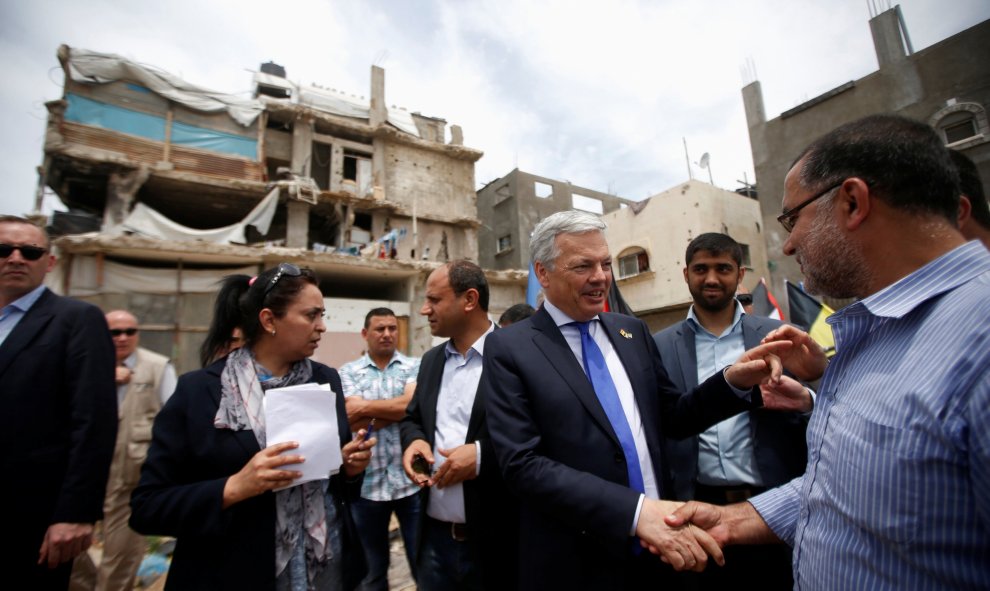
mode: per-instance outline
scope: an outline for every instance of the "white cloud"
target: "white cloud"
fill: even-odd
[[[745,173],[752,182],[752,165],[740,90],[744,83],[740,70],[749,59],[755,63],[769,117],[877,68],[863,0],[765,0],[760,2],[665,0],[571,1],[531,2],[512,0],[473,2],[338,2],[299,0],[276,5],[258,0],[201,2],[177,0],[164,4],[109,1],[38,0],[34,2],[5,2],[0,9],[0,55],[5,63],[6,81],[0,88],[0,123],[5,131],[0,147],[0,173],[7,182],[0,203],[2,213],[22,213],[32,208],[46,115],[43,102],[61,96],[61,71],[54,56],[59,43],[119,54],[156,66],[216,90],[248,94],[251,70],[270,59],[286,67],[290,79],[368,96],[370,65],[386,67],[386,101],[463,127],[466,144],[486,152],[475,171],[479,186],[517,168],[639,200],[687,178],[682,137],[687,139],[692,161],[709,152],[715,184],[733,189]],[[916,51],[989,17],[990,6],[983,0],[902,0],[903,11]],[[709,172],[694,168],[695,177],[707,180]]]

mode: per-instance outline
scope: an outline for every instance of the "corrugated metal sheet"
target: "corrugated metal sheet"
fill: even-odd
[[[150,140],[73,122],[63,122],[61,132],[65,141],[83,146],[117,152],[138,164],[153,165],[163,160],[165,143]],[[170,162],[174,164],[176,171],[192,173],[223,178],[253,181],[263,181],[264,168],[261,163],[190,148],[172,145],[170,149]]]

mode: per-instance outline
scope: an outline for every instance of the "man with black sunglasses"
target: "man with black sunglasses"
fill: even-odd
[[[0,380],[4,412],[0,414],[0,469],[8,486],[0,487],[0,506],[7,508],[4,533],[12,542],[4,558],[5,576],[26,589],[67,589],[72,560],[90,546],[94,523],[100,518],[116,433],[116,407],[114,377],[114,349],[103,313],[91,304],[55,295],[42,284],[47,273],[55,267],[55,257],[49,253],[49,240],[44,230],[25,218],[0,215]]]
[[[154,418],[175,389],[176,377],[174,368],[167,357],[139,346],[140,336],[137,317],[125,310],[113,310],[105,315],[115,347],[118,415],[117,438],[104,504],[103,535],[103,553],[98,568],[86,553],[77,557],[73,568],[72,581],[73,589],[98,589],[102,591],[129,591],[133,589],[137,572],[146,549],[144,537],[129,527],[131,493],[138,484],[140,470],[148,451]]]

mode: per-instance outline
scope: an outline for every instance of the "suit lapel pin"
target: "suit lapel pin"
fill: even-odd
[[[620,332],[619,330],[620,335],[627,339],[632,339],[633,335],[625,330],[620,328]]]

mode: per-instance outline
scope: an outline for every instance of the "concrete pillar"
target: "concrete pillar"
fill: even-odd
[[[372,66],[371,79],[370,125],[374,128],[384,124],[387,120],[387,109],[385,101],[385,89],[384,70],[377,66]],[[384,187],[385,175],[385,155],[384,142],[380,137],[376,137],[372,143],[373,148],[372,159],[372,182],[374,199],[381,200],[386,198]]]
[[[406,282],[410,307],[409,329],[410,351],[413,356],[420,356],[431,348],[433,339],[428,322],[419,312],[425,301],[425,283],[429,272],[424,272],[419,275],[411,277]]]
[[[747,123],[750,129],[758,125],[766,124],[766,117],[764,104],[760,82],[757,80],[743,87],[742,92]]]
[[[375,127],[384,124],[387,120],[387,107],[385,101],[385,70],[377,66],[372,66],[371,71],[371,91],[370,114],[370,126]]]
[[[293,129],[291,163],[291,171],[295,174],[301,177],[311,177],[311,170],[312,150],[314,126],[314,119],[307,117],[297,117]]]
[[[450,129],[451,133],[451,137],[450,144],[459,146],[464,145],[462,128],[458,125],[451,125]]]
[[[332,192],[338,192],[342,190],[344,153],[343,148],[338,144],[333,144],[331,148],[330,177],[330,183],[329,190]]]
[[[373,147],[372,156],[372,178],[373,196],[375,200],[385,200],[388,196],[385,189],[385,162],[386,158],[385,153],[385,140],[379,137],[375,137],[372,143]]]
[[[883,69],[907,58],[901,28],[901,24],[896,9],[890,9],[878,15],[869,21],[878,61],[879,68]]]
[[[308,248],[308,239],[309,217],[311,208],[310,204],[302,201],[291,199],[286,202],[287,210],[286,246],[290,248]]]

